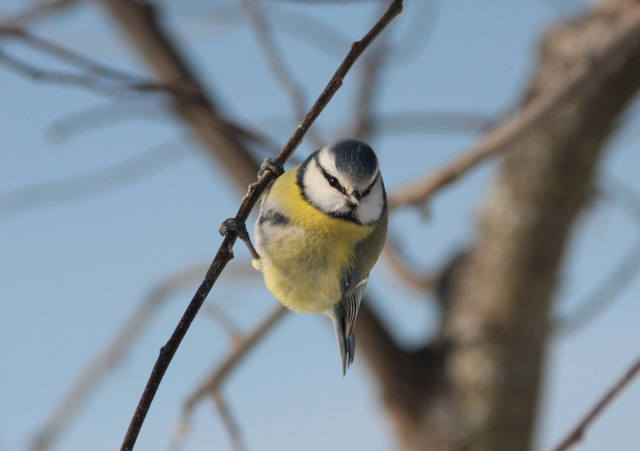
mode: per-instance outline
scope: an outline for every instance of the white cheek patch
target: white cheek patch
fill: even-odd
[[[322,211],[331,212],[344,213],[348,211],[348,206],[345,198],[343,194],[334,188],[330,186],[328,182],[322,173],[315,160],[311,160],[306,169],[303,178],[303,182],[305,194],[310,201]]]
[[[318,160],[322,167],[330,174],[334,176],[338,175],[338,171],[336,167],[335,160],[333,154],[329,152],[328,147],[324,147],[317,153]]]
[[[336,167],[334,154],[329,151],[327,146],[318,152],[318,160],[320,164],[325,170],[328,174],[336,178],[344,188],[348,190],[353,188],[349,180],[343,177]]]
[[[361,224],[370,224],[380,219],[384,208],[384,195],[383,191],[382,178],[379,176],[368,195],[362,198],[356,210],[356,217]]]

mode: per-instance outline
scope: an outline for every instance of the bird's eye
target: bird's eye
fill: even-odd
[[[336,178],[332,176],[329,176],[327,179],[330,185],[335,188],[340,190],[341,189],[341,185],[340,184]]]

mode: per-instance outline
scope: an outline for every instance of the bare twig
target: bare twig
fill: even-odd
[[[173,109],[185,122],[204,145],[206,149],[222,166],[222,173],[235,175],[236,187],[243,189],[255,179],[256,164],[249,150],[226,126],[221,119],[218,106],[212,96],[207,94],[194,72],[158,19],[155,4],[142,0],[137,1],[121,0],[101,0],[100,2],[121,26],[133,45],[153,70],[157,78],[164,83],[172,83],[179,79],[183,85],[191,87],[197,95],[186,97],[173,92],[171,105]]]
[[[239,426],[228,405],[225,401],[220,392],[217,391],[211,394],[211,401],[222,421],[223,425],[227,432],[231,443],[233,451],[244,451],[246,448]],[[167,451],[181,451],[183,448],[189,433],[192,427],[192,418],[191,413],[184,413],[180,419],[175,429],[168,447]]]
[[[208,395],[215,393],[220,389],[221,385],[230,373],[247,354],[264,336],[267,332],[271,330],[288,311],[285,307],[278,305],[269,314],[243,341],[233,348],[226,358],[221,362],[205,380],[187,399],[183,408],[183,416],[189,416],[197,404]]]
[[[478,133],[495,124],[495,117],[484,114],[450,111],[411,111],[393,113],[375,114],[371,116],[373,134],[422,133]]]
[[[361,73],[361,80],[359,84],[359,90],[355,100],[354,123],[350,135],[366,141],[375,130],[373,122],[373,108],[375,101],[375,97],[379,92],[378,88],[388,53],[385,41],[378,44],[374,50],[363,61]]]
[[[403,281],[409,286],[421,292],[430,291],[434,286],[434,282],[433,278],[418,271],[415,266],[407,261],[407,258],[401,251],[394,240],[388,237],[383,250],[383,254],[386,258],[386,262],[398,278]]]
[[[227,117],[220,116],[219,118],[221,126],[225,128],[228,132],[236,135],[240,139],[256,145],[260,146],[262,152],[268,154],[269,156],[276,155],[280,149],[280,145],[271,137],[266,134],[262,131],[240,123],[233,120]]]
[[[370,115],[370,137],[376,137],[384,135],[412,133],[417,134],[477,134],[484,131],[497,122],[494,116],[479,113],[450,111],[411,111],[386,113],[373,111]],[[272,130],[284,130],[290,122],[289,118],[282,116],[263,117],[257,121]],[[326,128],[342,132],[344,131],[344,125],[326,122]]]
[[[129,83],[134,83],[140,81],[139,77],[114,69],[57,44],[51,41],[38,37],[22,28],[7,26],[0,26],[0,34],[5,35],[18,40],[23,43],[33,48],[41,51],[69,64],[85,70],[90,73],[100,75],[114,81]]]
[[[443,2],[440,0],[431,0],[433,1],[419,2],[414,3],[417,10],[410,15],[413,19],[409,24],[405,36],[393,45],[396,50],[391,55],[394,65],[399,64],[407,63],[414,59],[430,40],[433,34],[440,9]]]
[[[634,279],[640,272],[640,241],[638,241],[626,252],[624,257],[601,283],[580,302],[574,312],[567,314],[565,318],[556,319],[551,325],[552,331],[555,337],[560,338],[579,330],[586,326],[610,305],[614,302],[619,295]]]
[[[287,33],[291,36],[307,42],[333,56],[342,56],[344,47],[350,43],[350,39],[340,29],[322,21],[312,15],[284,9],[275,5],[269,5],[268,11],[273,21],[277,23],[278,31]],[[236,4],[228,4],[219,7],[206,15],[205,20],[235,24],[240,22],[242,16]]]
[[[167,447],[167,451],[180,451],[183,449],[187,439],[191,431],[192,427],[192,418],[189,414],[189,416],[181,416],[178,422],[174,427],[170,439],[169,443]]]
[[[48,16],[59,11],[79,3],[80,0],[42,0],[9,17],[2,20],[2,23],[14,25],[22,25]]]
[[[640,274],[640,240],[637,240],[626,252],[621,260],[601,283],[580,302],[574,312],[567,314],[565,318],[556,319],[551,325],[552,331],[556,337],[562,337],[581,329],[586,326],[616,300],[621,292]],[[610,179],[605,185],[602,191],[602,196],[620,205],[633,221],[640,225],[640,194],[620,180]]]
[[[217,392],[212,395],[214,405],[221,418],[223,424],[228,433],[231,443],[233,451],[242,451],[246,449],[239,426],[228,405],[224,400],[219,392]]]
[[[165,372],[173,356],[206,297],[229,260],[233,257],[232,248],[237,238],[236,233],[230,232],[225,237],[203,281],[195,294],[168,342],[163,346],[132,419],[121,448],[124,451],[132,450],[145,417]],[[379,20],[363,38],[352,45],[351,49],[321,94],[276,158],[277,163],[283,164],[293,153],[310,127],[340,87],[346,74],[361,54],[369,45],[402,9],[402,0],[394,0]],[[275,176],[271,171],[264,171],[246,193],[235,217],[238,222],[244,223],[262,193]]]
[[[407,388],[406,365],[409,359],[409,354],[400,347],[385,324],[370,306],[374,303],[368,294],[363,301],[358,314],[358,324],[355,330],[358,345],[365,357],[369,369],[375,377],[383,392],[400,394]]]
[[[229,336],[233,342],[234,346],[239,344],[244,340],[243,335],[235,321],[222,309],[217,305],[209,303],[205,303],[203,307],[203,313],[223,329]]]
[[[198,388],[188,397],[183,407],[181,416],[175,429],[168,447],[169,451],[177,451],[181,450],[191,427],[193,412],[196,406],[209,395],[215,397],[220,391],[222,383],[232,371],[280,320],[287,313],[287,309],[279,304],[261,321],[249,335],[235,343],[229,353]]]
[[[103,168],[72,177],[59,180],[34,184],[22,187],[0,194],[0,219],[5,219],[19,213],[46,206],[57,205],[86,198],[137,182],[158,172],[176,163],[189,155],[185,150],[178,145],[186,138],[182,137],[178,140],[172,140],[153,147],[133,157]]]
[[[378,131],[379,122],[375,123],[373,119],[375,98],[379,91],[379,85],[389,56],[388,39],[380,38],[372,52],[363,59],[359,89],[354,102],[354,119],[350,135],[366,141]],[[408,264],[392,239],[387,237],[384,249],[388,264],[396,275],[410,286],[422,292],[432,287],[432,281],[423,275],[417,273],[412,264]]]
[[[167,92],[187,97],[197,95],[197,91],[175,79],[170,83],[163,83],[145,79],[107,66],[53,42],[36,36],[21,28],[12,26],[0,25],[0,36],[7,36],[18,40],[65,63],[83,70],[83,73],[70,73],[45,70],[36,67],[0,51],[0,60],[4,62],[6,66],[27,76],[34,79],[78,86],[95,90],[100,93],[112,95],[123,95],[121,91],[146,92]]]
[[[567,74],[564,84],[530,102],[517,113],[512,115],[495,127],[482,139],[467,151],[430,176],[411,182],[397,190],[390,198],[390,208],[423,205],[436,190],[451,183],[484,160],[505,150],[515,148],[514,144],[526,136],[535,128],[548,118],[569,99],[574,98],[602,79],[617,67],[617,62],[629,47],[634,45],[640,38],[640,11],[636,11],[623,20],[612,39],[591,59],[589,64],[581,64]]]
[[[605,153],[607,139],[640,88],[640,9],[636,3],[605,0],[592,12],[573,19],[546,35],[535,72],[523,102],[538,105],[523,123],[538,123],[527,134],[507,133],[511,138],[520,136],[515,149],[506,155],[479,219],[478,236],[462,269],[463,273],[452,293],[450,307],[444,317],[443,335],[450,345],[445,369],[446,387],[452,395],[450,413],[459,416],[457,427],[441,438],[455,448],[523,450],[531,449],[548,338],[546,331],[563,259],[580,212],[591,197],[598,164]],[[428,408],[420,420],[420,426],[436,416],[429,430],[437,437],[439,428],[447,429],[448,417]],[[423,428],[406,432],[408,447],[428,449]],[[603,25],[593,34],[593,23]],[[566,95],[561,105],[553,105]],[[506,120],[513,126],[520,121]],[[487,370],[479,376],[478,368]],[[578,73],[571,68],[582,67]]]
[[[604,191],[604,195],[610,198],[621,206],[624,210],[635,223],[640,227],[640,193],[634,189],[625,182],[619,179],[614,178],[610,178],[605,182]]]
[[[610,403],[632,380],[636,376],[640,373],[640,357],[622,376],[604,395],[596,404],[565,438],[558,445],[553,448],[553,451],[563,451],[568,449],[580,441],[593,421],[605,410]]]
[[[322,50],[331,55],[338,57],[342,55],[344,46],[349,44],[350,40],[348,36],[341,29],[323,21],[310,14],[305,14],[299,11],[295,11],[281,9],[277,9],[273,17],[278,24],[278,30],[286,32],[293,37],[306,41],[315,47]],[[272,5],[269,9],[271,12]]]
[[[112,124],[118,121],[125,121],[132,118],[147,119],[157,117],[161,119],[165,112],[162,107],[169,107],[166,101],[149,104],[142,104],[138,102],[132,102],[125,105],[121,102],[115,102],[97,106],[70,114],[55,121],[49,128],[47,133],[51,139],[62,141],[69,139],[75,135],[94,128]],[[262,131],[237,122],[232,119],[218,115],[220,126],[247,143],[256,145],[265,154],[270,156],[276,155],[280,148],[276,141]]]
[[[256,34],[257,40],[263,51],[269,66],[275,77],[291,100],[294,115],[297,122],[303,119],[307,108],[305,104],[304,95],[299,83],[295,80],[290,69],[288,68],[271,32],[266,18],[262,8],[256,0],[240,0],[246,11],[250,21]],[[310,129],[309,136],[314,146],[318,147],[324,144],[320,137],[315,134]]]
[[[46,137],[57,143],[64,142],[73,138],[77,135],[102,127],[107,126],[134,119],[160,121],[167,115],[166,100],[158,97],[150,97],[148,102],[138,100],[134,101],[115,101],[89,107],[76,112],[67,114],[55,119],[53,123],[47,127]]]
[[[137,91],[136,86],[124,84],[116,85],[105,83],[104,80],[88,74],[80,74],[63,72],[46,70],[33,66],[6,53],[0,49],[0,60],[5,67],[34,80],[50,82],[65,85],[89,89],[100,94],[117,97],[125,97],[131,91]]]
[[[151,320],[160,307],[176,292],[199,281],[207,267],[203,262],[182,268],[159,283],[145,296],[106,348],[90,363],[86,367],[69,389],[59,404],[52,412],[46,422],[37,432],[29,448],[32,451],[44,451],[53,447],[60,436],[77,414],[79,410],[102,380],[122,362],[133,343]]]

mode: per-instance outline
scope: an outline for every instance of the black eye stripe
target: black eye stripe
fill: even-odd
[[[315,161],[322,174],[329,184],[337,190],[345,194],[346,190],[344,188],[335,177],[331,176],[322,166],[319,161],[317,154],[314,158]]]
[[[370,192],[376,183],[379,177],[380,177],[380,173],[378,171],[378,173],[374,179],[368,187],[362,192],[361,197],[366,197]]]

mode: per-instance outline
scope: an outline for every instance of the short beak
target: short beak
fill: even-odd
[[[356,191],[352,192],[351,192],[348,197],[349,199],[349,203],[353,205],[353,206],[357,206],[359,203],[361,197],[359,193]]]

